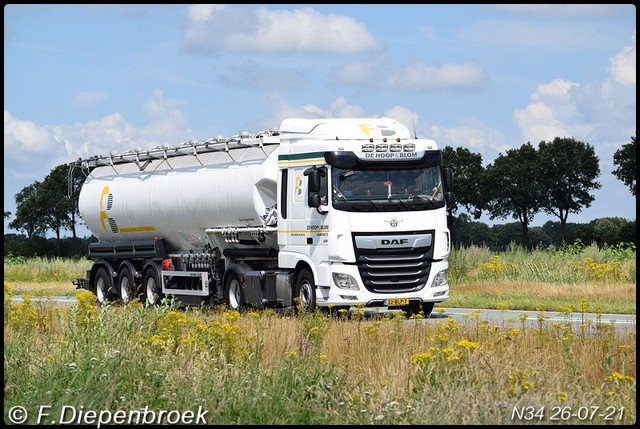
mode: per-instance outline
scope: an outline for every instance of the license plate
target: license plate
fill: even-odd
[[[409,305],[409,299],[407,298],[393,298],[391,299],[386,299],[385,301],[385,305],[388,306],[408,305]]]

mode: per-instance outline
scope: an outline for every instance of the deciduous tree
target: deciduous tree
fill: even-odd
[[[636,196],[636,179],[637,175],[636,164],[636,137],[632,135],[630,143],[624,145],[614,153],[613,162],[617,167],[612,173],[627,186],[634,197]]]
[[[592,145],[567,137],[562,138],[557,137],[551,142],[541,141],[538,145],[540,182],[543,189],[542,209],[547,213],[559,217],[563,241],[567,238],[566,224],[569,213],[578,213],[584,208],[589,208],[594,199],[590,191],[601,187],[600,183],[595,180],[600,176],[599,161]]]
[[[45,207],[41,204],[40,197],[42,193],[42,183],[37,181],[32,184],[25,187],[15,195],[16,209],[15,219],[9,223],[8,227],[18,230],[23,230],[31,240],[34,236],[44,236],[47,229],[45,218]]]
[[[57,249],[59,255],[59,249],[61,236],[61,232],[66,229],[72,229],[73,225],[71,215],[76,209],[69,195],[69,184],[68,180],[69,168],[65,163],[54,168],[45,178],[41,186],[43,192],[40,195],[41,204],[46,207],[44,214],[44,221],[49,229],[56,233]]]
[[[482,155],[477,153],[472,153],[469,149],[459,147],[455,149],[450,146],[445,146],[442,151],[443,164],[453,170],[454,180],[454,192],[456,196],[457,203],[465,208],[469,213],[473,214],[474,220],[479,218],[486,203],[486,199],[481,189],[484,179],[484,175],[485,171],[482,165]]]
[[[512,217],[520,222],[522,234],[522,243],[527,249],[531,248],[528,231],[529,225],[535,214],[540,211],[543,198],[543,190],[540,184],[541,173],[538,151],[528,142],[519,148],[507,150],[505,155],[500,154],[486,169],[486,189],[488,201],[487,207],[491,219]]]

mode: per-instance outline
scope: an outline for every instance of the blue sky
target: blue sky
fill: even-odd
[[[463,147],[481,155],[485,166],[509,149],[568,136],[592,145],[600,161],[600,190],[592,191],[596,201],[579,214],[569,214],[568,222],[585,223],[600,217],[636,218],[635,198],[613,174],[613,154],[636,134],[636,10],[633,4],[603,5],[492,5],[474,4],[410,5],[272,4],[242,5],[38,5],[6,5],[4,9],[4,210],[15,213],[15,194],[35,181],[41,181],[56,166],[79,158],[188,141],[274,128],[286,117],[392,117],[415,129],[418,136],[435,139],[441,146]],[[532,227],[559,219],[542,214],[534,216]],[[515,222],[513,218],[490,220],[486,215],[480,220],[489,224]],[[13,232],[5,219],[5,232]]]

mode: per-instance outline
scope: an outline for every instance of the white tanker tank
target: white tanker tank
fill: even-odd
[[[207,242],[205,230],[216,226],[235,227],[262,227],[275,210],[277,187],[277,169],[278,147],[276,137],[270,144],[251,145],[250,138],[230,151],[227,143],[223,150],[209,150],[212,146],[200,144],[198,148],[186,143],[181,149],[159,150],[153,158],[146,151],[146,158],[141,159],[140,154],[132,153],[116,157],[116,162],[104,160],[103,165],[93,169],[82,186],[79,198],[79,212],[91,232],[101,241],[111,242],[138,240],[152,240],[159,237],[165,239],[169,249],[194,250],[203,248]]]

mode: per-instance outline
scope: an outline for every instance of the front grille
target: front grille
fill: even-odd
[[[356,248],[356,262],[365,287],[372,292],[379,293],[410,292],[420,290],[426,285],[431,267],[433,243],[429,247],[381,249],[377,248]]]

